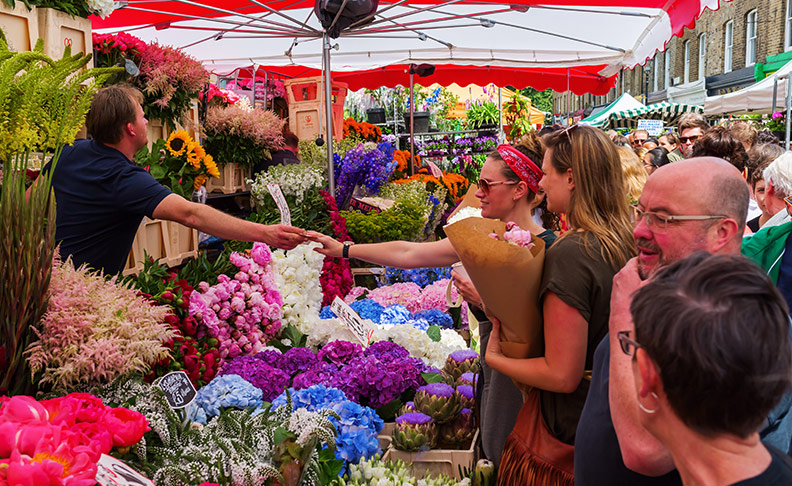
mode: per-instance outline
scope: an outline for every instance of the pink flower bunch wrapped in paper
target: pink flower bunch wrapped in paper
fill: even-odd
[[[109,454],[113,447],[124,448],[136,444],[149,429],[148,422],[142,414],[125,408],[113,408],[105,406],[99,398],[86,393],[72,393],[67,396],[39,402],[28,396],[18,396],[0,399],[0,485],[44,485],[91,486],[96,483],[97,463],[102,454]]]
[[[254,243],[250,257],[235,252],[231,254],[230,261],[241,270],[232,279],[225,274],[218,276],[218,283],[210,287],[207,282],[201,282],[196,290],[191,295],[189,313],[202,324],[198,332],[198,339],[207,334],[219,340],[220,364],[237,356],[255,354],[262,350],[268,341],[276,337],[281,327],[282,308],[283,304],[282,297],[276,288],[272,266],[270,249],[264,243]]]
[[[366,297],[375,301],[385,307],[398,304],[403,306],[412,313],[422,310],[419,304],[419,300],[421,296],[421,288],[413,282],[408,282],[404,283],[397,283],[371,290]],[[445,293],[443,297],[445,300]]]
[[[497,240],[502,239],[510,244],[529,249],[533,247],[534,245],[530,231],[523,230],[513,222],[506,222],[506,231],[505,231],[502,238],[496,233],[492,232],[489,236]]]

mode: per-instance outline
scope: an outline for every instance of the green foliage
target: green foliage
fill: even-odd
[[[474,102],[467,111],[468,128],[478,128],[484,125],[496,125],[499,123],[500,115],[500,111],[496,103],[492,100],[488,100],[483,102]]]
[[[270,151],[262,148],[252,138],[242,137],[237,134],[226,132],[208,134],[203,145],[207,152],[213,155],[215,159],[223,163],[231,161],[243,167],[252,167],[258,163],[261,159],[272,159]]]
[[[521,90],[520,91],[523,96],[530,98],[534,106],[538,109],[544,112],[552,112],[552,97],[553,91],[549,89],[543,91],[539,91],[534,88],[529,87]]]
[[[185,279],[191,286],[195,287],[201,282],[215,283],[219,274],[233,275],[238,271],[237,267],[233,265],[228,257],[229,252],[225,252],[212,262],[208,257],[205,252],[201,252],[197,257],[188,261],[179,272],[179,278]]]
[[[326,170],[327,164],[327,147],[324,145],[320,147],[315,144],[314,140],[301,140],[299,143],[299,157],[302,162],[308,164],[321,167]],[[347,138],[333,141],[333,149],[342,159],[347,151],[355,148],[360,141],[354,137]]]
[[[84,0],[34,0],[29,3],[38,7],[51,8],[70,14],[77,17],[87,18],[94,12]],[[29,6],[27,1],[24,3]],[[14,0],[5,0],[8,2]]]
[[[379,213],[375,212],[364,214],[358,211],[341,211],[341,215],[346,218],[348,232],[353,241],[360,243],[372,243],[397,240],[419,241],[422,237],[426,218],[423,206],[407,201],[399,201],[391,208]]]

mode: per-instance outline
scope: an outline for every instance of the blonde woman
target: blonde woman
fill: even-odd
[[[637,202],[640,197],[648,176],[643,164],[637,155],[631,149],[624,147],[617,147],[617,151],[620,159],[622,171],[624,176],[627,196],[629,202]]]
[[[503,453],[498,479],[500,485],[545,484],[573,484],[573,445],[577,426],[589,388],[586,370],[592,370],[594,349],[607,333],[613,275],[635,254],[629,209],[619,155],[614,145],[602,131],[588,127],[574,126],[545,139],[547,146],[542,167],[544,176],[539,186],[545,190],[549,211],[566,214],[570,229],[547,251],[540,296],[544,320],[545,354],[537,358],[515,359],[504,356],[499,345],[499,325],[495,318],[487,350],[487,360],[490,367],[534,389],[529,395]],[[543,433],[541,441],[535,440],[539,429]]]

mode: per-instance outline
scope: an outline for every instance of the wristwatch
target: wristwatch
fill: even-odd
[[[343,243],[343,247],[342,254],[343,258],[347,259],[351,258],[349,256],[349,249],[354,243],[350,241],[347,241]]]

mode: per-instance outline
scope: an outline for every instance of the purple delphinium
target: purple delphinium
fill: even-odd
[[[428,394],[432,396],[441,397],[447,398],[452,396],[454,392],[454,388],[448,384],[442,383],[433,383],[420,387],[417,392],[423,392]]]
[[[314,366],[318,361],[316,354],[308,348],[298,347],[289,349],[282,357],[280,368],[285,372],[291,376],[306,371]]]
[[[471,359],[475,359],[479,357],[478,353],[471,349],[466,349],[460,350],[450,353],[449,357],[458,363],[461,363],[467,360]]]
[[[239,375],[242,378],[261,390],[263,400],[270,401],[282,393],[289,383],[290,377],[284,372],[267,364],[263,361],[252,356],[242,356],[225,363],[218,374],[218,376],[233,374]]]
[[[320,349],[318,353],[318,359],[331,362],[337,365],[344,364],[356,357],[363,355],[362,347],[358,344],[345,341],[337,340],[329,343]]]
[[[413,412],[404,414],[396,418],[394,422],[402,424],[421,425],[431,423],[433,422],[432,418],[425,414],[418,412]]]
[[[333,381],[333,376],[337,373],[338,369],[334,364],[322,361],[319,361],[310,369],[294,377],[292,385],[294,389],[300,389],[307,388],[313,385],[320,384],[325,385]]]
[[[372,356],[382,361],[392,361],[398,358],[404,358],[409,357],[409,351],[397,344],[390,341],[377,341],[369,346],[364,353],[365,356]]]

